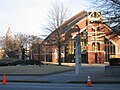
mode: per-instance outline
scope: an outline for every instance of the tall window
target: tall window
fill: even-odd
[[[105,60],[107,61],[111,58],[115,58],[116,54],[115,56],[115,46],[111,41],[106,38],[105,39]]]
[[[95,42],[93,42],[92,45],[92,50],[95,51]]]
[[[97,42],[97,50],[100,51],[100,44],[101,43]]]
[[[92,44],[92,50],[95,51],[100,51],[100,43],[98,41],[96,45],[94,41]]]
[[[80,40],[81,47],[81,51],[84,52],[86,51],[86,47],[87,43],[86,41],[87,37],[86,39],[86,33],[87,35],[86,31],[84,31],[80,33],[81,42]]]

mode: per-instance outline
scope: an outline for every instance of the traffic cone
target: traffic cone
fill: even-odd
[[[92,82],[91,81],[90,76],[88,76],[87,86],[90,87],[92,86]]]
[[[3,85],[6,85],[6,75],[4,74],[2,82]]]

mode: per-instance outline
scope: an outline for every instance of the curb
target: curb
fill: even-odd
[[[24,83],[53,83],[55,82],[45,81],[39,81],[25,80],[8,80],[5,82],[11,82]],[[120,84],[120,81],[104,81],[106,82],[102,81],[93,81],[92,84]],[[69,84],[87,84],[87,81],[70,81],[66,82],[62,82],[62,83]],[[0,80],[1,83],[3,81],[1,80]],[[60,81],[60,83],[61,83],[61,82]]]
[[[93,84],[120,84],[120,81],[92,81]],[[86,83],[87,85],[87,81],[69,81],[65,83],[77,84],[82,83]]]
[[[37,81],[25,80],[20,80],[22,81],[18,80],[8,80],[5,82],[12,82],[25,83],[53,83],[49,81]],[[2,81],[3,80],[0,81],[1,83]]]

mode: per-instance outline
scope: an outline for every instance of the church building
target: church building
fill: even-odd
[[[104,23],[103,17],[100,12],[95,11],[91,12],[83,11],[72,17],[68,20],[64,22],[61,26],[62,29],[61,34],[61,61],[64,62],[75,62],[75,51],[76,35],[78,34],[78,30],[75,29],[74,26],[78,26],[80,30],[80,41],[82,57],[82,63],[87,63],[91,64],[96,63],[102,63],[106,62],[111,58],[120,58],[120,36],[115,33],[106,23]],[[58,50],[54,44],[49,44],[49,43],[55,36],[55,32],[58,30],[55,30],[49,35],[48,36],[43,42],[46,49],[45,51],[44,49],[44,54],[41,56],[43,56],[45,60],[52,62],[58,62]]]

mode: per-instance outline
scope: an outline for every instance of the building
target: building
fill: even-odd
[[[6,49],[7,51],[11,51],[11,46],[13,39],[12,33],[10,27],[8,27],[8,29],[6,33]]]
[[[108,25],[103,22],[103,17],[100,12],[94,11],[92,12],[82,11],[65,22],[61,25],[62,30],[61,33],[61,61],[64,62],[75,62],[75,41],[76,36],[78,33],[78,32],[74,27],[76,24],[80,29],[80,35],[81,41],[80,41],[82,56],[82,62],[85,63],[90,63],[88,64],[97,63],[103,63],[107,61],[111,58],[120,58],[120,36],[119,36],[113,31],[112,30]],[[49,61],[53,62],[57,62],[58,61],[57,59],[58,55],[58,51],[55,45],[50,43],[50,41],[54,42],[55,40],[55,39],[53,40],[54,36],[55,38],[55,32],[58,30],[55,30],[45,39],[43,43],[44,45],[44,52],[42,52],[42,56],[45,58],[43,59]],[[45,49],[46,47],[46,51]]]

